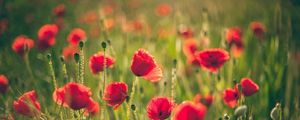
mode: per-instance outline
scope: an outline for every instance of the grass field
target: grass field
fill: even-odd
[[[295,0],[163,0],[47,0],[0,0],[0,118],[6,120],[41,119],[62,120],[77,119],[112,120],[145,120],[149,119],[158,120],[162,119],[173,120],[228,120],[296,120],[300,119],[299,101],[300,97],[300,46],[300,16],[297,11],[300,11],[300,2]]]

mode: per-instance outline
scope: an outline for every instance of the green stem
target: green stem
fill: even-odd
[[[54,70],[53,65],[52,59],[50,57],[49,62],[49,67],[52,78],[55,90],[57,88],[57,84]]]
[[[127,116],[128,120],[130,120],[130,114],[131,108],[130,107],[133,101],[134,96],[135,92],[136,87],[135,89],[138,79],[137,75],[136,77],[133,81],[132,86],[132,90],[130,96],[130,98],[128,104],[129,104],[127,110]]]
[[[79,73],[81,84],[84,84],[84,63],[85,65],[84,57],[84,53],[82,48],[80,51],[80,61],[79,65],[80,63],[79,67],[80,65],[79,72],[81,73]]]

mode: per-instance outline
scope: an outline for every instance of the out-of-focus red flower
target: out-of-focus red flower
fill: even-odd
[[[157,15],[162,16],[166,16],[170,14],[172,10],[171,6],[169,4],[165,3],[163,3],[159,4],[156,8],[156,10],[155,10]]]
[[[115,23],[114,19],[109,18],[107,19],[106,19],[102,22],[104,22],[104,27],[108,30],[110,30],[114,27]]]
[[[175,104],[174,103],[172,99],[165,97],[156,97],[151,99],[147,106],[147,110],[148,116],[151,120],[162,120],[166,119],[170,116]]]
[[[64,4],[60,4],[56,6],[53,10],[53,14],[58,17],[60,17],[64,16],[65,12],[65,5]]]
[[[181,103],[175,110],[174,120],[203,120],[205,116],[206,112],[206,110],[207,108],[203,105],[201,103],[195,104],[189,101],[184,101],[186,102]]]
[[[230,88],[225,89],[225,91],[223,93],[223,99],[226,105],[230,107],[231,108],[235,108],[237,105],[238,100],[240,96],[238,90],[238,89],[236,86],[234,89]]]
[[[0,74],[0,93],[5,94],[8,88],[8,80],[5,75]]]
[[[47,24],[43,26],[39,29],[38,34],[38,46],[40,50],[45,50],[54,45],[55,43],[55,38],[57,34],[58,30],[58,27],[54,24]]]
[[[106,15],[112,14],[114,11],[116,6],[114,5],[104,5],[106,6],[102,6],[100,12],[101,10],[101,14]]]
[[[219,48],[214,48],[216,49],[208,49],[198,52],[195,53],[196,57],[196,58],[199,62],[201,64],[202,68],[204,68],[210,71],[211,72],[217,72],[220,67],[227,61],[228,61],[230,57],[228,52],[224,50]]]
[[[240,83],[242,88],[242,91],[243,95],[248,96],[250,96],[254,94],[259,91],[259,86],[255,83],[249,78],[243,78]]]
[[[158,82],[162,77],[162,71],[160,67],[159,67],[154,59],[154,57],[145,50],[143,49],[138,49],[135,53],[132,60],[131,65],[131,70],[135,75],[140,77],[140,76],[147,80],[151,81],[152,82]]]
[[[80,109],[85,108],[89,105],[91,93],[90,88],[87,87],[81,84],[76,83],[72,82],[68,83],[64,86],[64,87],[56,89],[53,94],[53,100],[60,105],[63,105],[71,108],[75,110],[79,110]]]
[[[23,94],[23,95],[18,98],[18,100],[13,102],[13,107],[16,112],[22,115],[27,116],[37,116],[35,115],[39,114],[40,110],[40,105],[38,101],[36,99],[36,94],[34,90],[27,92]]]
[[[183,53],[186,55],[188,64],[199,66],[200,65],[199,60],[198,62],[195,56],[195,53],[198,49],[198,45],[196,40],[191,38],[192,39],[189,39],[185,41],[184,42],[183,49]]]
[[[6,18],[2,19],[0,21],[0,34],[4,33],[7,29],[9,24],[8,19]]]
[[[73,58],[74,54],[79,52],[79,51],[78,47],[70,45],[68,47],[67,45],[64,49],[63,47],[63,55],[65,60],[67,61]]]
[[[98,15],[97,17],[98,12],[91,10],[92,11],[88,11],[82,15],[79,16],[77,20],[79,23],[90,23],[94,22],[98,20]]]
[[[103,100],[107,102],[107,104],[115,109],[117,109],[125,100],[127,96],[128,92],[128,88],[126,83],[122,82],[113,82],[111,83],[105,88]]]
[[[137,19],[137,20],[132,21],[132,23],[131,24],[134,31],[141,31],[143,29],[143,25],[141,21]]]
[[[102,52],[98,52],[98,53],[93,55],[93,56],[90,57],[89,64],[90,69],[93,74],[97,74],[102,71],[104,70],[104,53]],[[113,58],[106,54],[105,56],[106,62],[106,68],[112,68],[114,63],[115,63],[115,62],[114,58]]]
[[[191,28],[188,27],[184,25],[180,25],[178,30],[178,34],[185,39],[191,38],[195,35],[194,34]]]
[[[194,102],[197,103],[201,103],[207,106],[208,107],[212,104],[213,100],[213,96],[209,94],[205,96],[200,96],[202,95],[198,94],[194,97]]]
[[[86,116],[90,115],[93,116],[94,116],[98,114],[100,110],[99,103],[90,98],[90,102],[88,106],[87,105],[86,110],[84,114]]]
[[[235,57],[239,57],[244,47],[242,40],[242,32],[240,28],[238,27],[234,27],[232,28],[231,28],[227,31],[226,38],[229,45],[231,47]]]
[[[256,21],[252,21],[254,22],[251,22],[250,26],[253,32],[257,38],[262,39],[264,36],[264,34],[266,31],[265,27],[263,23]]]
[[[23,57],[26,53],[27,52],[31,49],[32,49],[34,45],[34,41],[31,39],[23,35],[19,35],[21,36],[16,37],[12,45],[12,47],[13,51],[17,53],[18,54]],[[26,49],[28,50],[26,52],[25,48]],[[29,48],[26,48],[27,46]]]
[[[80,28],[76,28],[72,30],[68,36],[68,42],[72,45],[77,46],[78,45],[80,41],[82,41],[86,39],[86,35],[85,31]]]

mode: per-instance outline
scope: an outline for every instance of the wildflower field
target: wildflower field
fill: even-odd
[[[0,120],[7,120],[142,120],[300,120],[299,104],[300,96],[300,13],[300,2],[296,0],[0,0]]]

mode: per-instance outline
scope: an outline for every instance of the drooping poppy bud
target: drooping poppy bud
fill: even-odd
[[[128,92],[128,88],[126,83],[122,82],[113,82],[111,83],[105,88],[103,100],[107,102],[107,104],[115,109],[117,109],[125,100],[127,96]]]
[[[98,53],[93,55],[93,56],[90,57],[89,64],[90,69],[93,74],[97,74],[102,71],[104,70],[104,54],[103,52],[98,52]],[[114,58],[113,58],[106,54],[105,57],[106,62],[105,63],[106,64],[105,67],[108,68],[112,68],[114,63],[115,63],[115,62]]]
[[[241,83],[242,91],[243,95],[247,96],[251,96],[252,95],[259,91],[259,86],[255,83],[249,78],[243,78],[240,83]]]
[[[229,54],[228,52],[224,50],[219,48],[214,48],[216,49],[208,49],[198,52],[195,53],[196,58],[199,62],[201,64],[202,68],[207,69],[208,71],[216,73],[220,67],[222,67],[225,62],[229,60]]]
[[[24,57],[24,56],[26,53],[27,52],[31,49],[32,49],[34,45],[34,41],[26,36],[22,35],[19,35],[21,36],[16,37],[12,45],[12,47],[13,51],[20,55],[20,56]]]
[[[247,110],[247,106],[246,105],[242,105],[242,106],[237,107],[234,112],[234,115],[238,117],[244,115],[245,114]]]
[[[201,103],[195,104],[191,102],[187,101],[189,102],[186,101],[186,102],[181,103],[175,110],[174,120],[203,120],[205,118],[206,110],[207,108],[203,105]]]
[[[0,93],[4,94],[4,92],[5,94],[8,88],[8,80],[5,75],[0,74]]]
[[[55,38],[57,34],[58,30],[58,27],[54,24],[47,24],[43,26],[39,29],[38,34],[38,46],[40,50],[45,50],[54,45],[55,43]]]
[[[223,99],[226,105],[230,107],[231,108],[235,108],[237,105],[238,100],[240,96],[238,90],[236,86],[234,89],[229,88],[225,89],[225,91],[223,93]]]
[[[160,67],[157,64],[153,56],[149,54],[146,50],[142,49],[138,49],[135,53],[132,60],[131,65],[131,70],[135,75],[139,77],[143,77],[143,78],[152,82],[158,82],[162,77],[162,71]]]
[[[86,40],[86,35],[85,31],[80,28],[76,28],[72,30],[68,36],[68,42],[72,45],[76,46],[78,45],[80,41],[82,41]]]
[[[34,90],[27,92],[23,94],[23,95],[18,98],[18,100],[13,102],[13,107],[16,112],[22,115],[26,116],[30,116],[30,117],[38,115],[40,111],[40,105],[38,101],[36,99],[36,94]]]
[[[170,116],[172,111],[174,107],[174,102],[170,98],[164,97],[156,97],[151,99],[147,106],[147,110],[148,116],[151,120],[162,120],[166,119]]]

